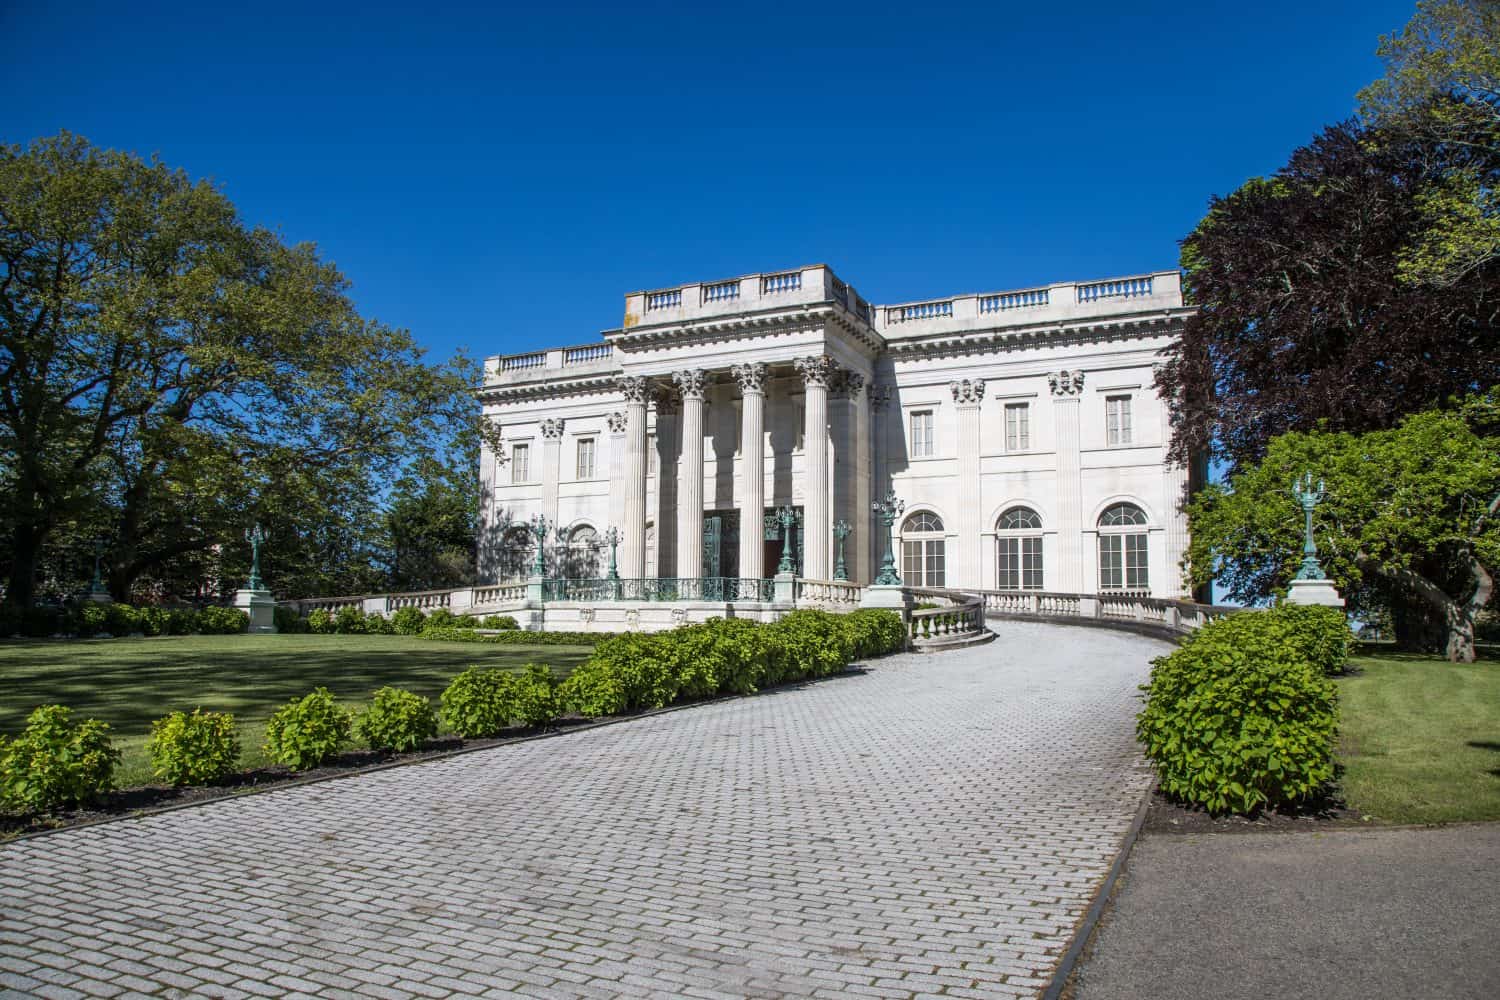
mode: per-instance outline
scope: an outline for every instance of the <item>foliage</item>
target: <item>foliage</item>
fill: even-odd
[[[1495,155],[1500,146],[1500,7],[1491,0],[1421,0],[1416,14],[1401,32],[1383,37],[1378,52],[1388,65],[1385,75],[1360,93],[1363,116],[1392,129],[1409,131],[1436,146],[1472,146],[1488,155],[1433,177],[1416,199],[1424,214],[1424,232],[1403,252],[1399,274],[1403,281],[1453,285],[1500,258],[1500,163]]]
[[[278,605],[274,610],[274,623],[279,634],[305,634],[311,631],[308,619],[303,617],[291,608]]]
[[[336,630],[336,623],[334,615],[326,608],[316,608],[306,618],[308,631],[314,634],[333,634]]]
[[[508,630],[494,633],[480,633],[471,628],[443,628],[439,629],[424,629],[419,637],[430,640],[518,645],[535,645],[592,646],[612,636],[608,633],[586,632],[537,632]]]
[[[203,711],[197,708],[190,714],[179,711],[155,720],[145,747],[157,776],[177,786],[210,784],[234,772],[241,754],[241,747],[234,716],[228,713]]]
[[[246,632],[249,627],[249,615],[241,609],[212,606],[201,609],[197,614],[197,631],[211,635],[228,635]]]
[[[438,607],[428,613],[422,627],[422,631],[428,631],[462,629],[471,629],[478,626],[477,620],[469,616],[460,616],[443,607]]]
[[[545,727],[555,721],[561,710],[561,705],[558,695],[558,682],[551,670],[543,665],[533,663],[526,665],[523,672],[507,674],[507,683],[510,689],[510,702],[513,706],[514,718],[524,725],[532,727]]]
[[[1365,434],[1291,433],[1272,439],[1264,460],[1202,490],[1189,504],[1190,537],[1188,568],[1194,585],[1217,579],[1233,600],[1249,604],[1284,591],[1299,565],[1303,530],[1301,510],[1289,494],[1293,479],[1309,469],[1326,484],[1327,499],[1318,507],[1314,527],[1323,569],[1357,609],[1377,609],[1409,594],[1433,609],[1450,659],[1473,660],[1473,621],[1493,595],[1493,577],[1500,565],[1500,429],[1493,426],[1494,395],[1470,400],[1461,410],[1415,414],[1391,430]]]
[[[157,161],[94,146],[64,132],[23,147],[0,144],[0,455],[0,562],[7,570],[5,601],[25,607],[36,602],[38,579],[56,578],[58,597],[83,588],[90,570],[86,538],[110,537],[104,568],[111,593],[126,599],[140,580],[167,592],[202,598],[212,578],[231,586],[249,569],[243,528],[260,519],[271,533],[262,566],[273,585],[299,593],[358,593],[386,582],[390,530],[379,508],[419,451],[460,468],[455,488],[467,489],[479,422],[469,390],[477,371],[465,358],[430,366],[409,334],[361,317],[349,298],[347,280],[309,244],[286,245],[275,232],[247,225],[220,190]]]
[[[392,635],[397,634],[393,620],[373,611],[364,617],[363,624],[365,634],[374,635]]]
[[[513,698],[514,690],[508,682],[509,673],[500,670],[470,667],[455,677],[441,695],[442,722],[452,731],[465,738],[486,738],[496,736],[517,713]]]
[[[517,621],[512,615],[488,615],[479,620],[478,627],[490,630],[515,630],[519,628]]]
[[[267,721],[265,751],[271,759],[296,771],[312,768],[334,756],[349,739],[354,713],[338,705],[327,688],[319,687],[300,699],[294,698]]]
[[[396,633],[404,635],[417,635],[423,631],[426,615],[417,607],[404,607],[398,609],[393,613],[391,621]]]
[[[339,609],[334,616],[334,630],[340,634],[364,634],[366,630],[365,625],[365,615],[361,607],[351,606],[346,606]]]
[[[1390,429],[1408,414],[1448,406],[1452,398],[1493,382],[1500,360],[1500,260],[1473,270],[1463,282],[1449,285],[1403,282],[1399,276],[1407,250],[1425,237],[1429,218],[1419,194],[1462,168],[1492,155],[1477,147],[1434,143],[1406,130],[1346,123],[1329,128],[1269,179],[1253,179],[1226,197],[1213,198],[1208,214],[1182,244],[1185,292],[1197,311],[1186,320],[1182,337],[1171,347],[1157,382],[1172,404],[1172,457],[1188,462],[1210,453],[1235,471],[1264,457],[1272,437],[1291,430],[1369,431]]]
[[[1189,638],[1173,654],[1155,659],[1143,710],[1138,717],[1137,733],[1167,795],[1215,812],[1251,813],[1262,807],[1297,803],[1323,790],[1333,777],[1333,754],[1337,722],[1337,693],[1333,684],[1278,627],[1279,609],[1240,613],[1210,623]]]
[[[1344,611],[1335,607],[1283,604],[1278,606],[1266,627],[1274,641],[1290,646],[1325,676],[1333,677],[1345,674],[1354,637]]]
[[[389,541],[390,587],[396,591],[441,589],[474,583],[480,488],[477,481],[477,461],[448,465],[425,456],[416,460],[396,484],[385,518]]]
[[[113,777],[121,752],[110,744],[109,725],[93,718],[73,723],[71,710],[61,705],[43,705],[30,712],[23,732],[12,740],[0,735],[0,807],[23,813],[40,812],[78,803],[88,803],[114,788]]]
[[[438,719],[430,700],[414,693],[387,686],[375,692],[370,707],[358,717],[355,723],[355,734],[373,749],[397,752],[407,752],[417,749],[423,742],[437,735]]]

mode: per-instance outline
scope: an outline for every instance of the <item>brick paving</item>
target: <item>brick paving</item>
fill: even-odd
[[[1163,643],[1124,634],[1007,622],[996,644],[932,656],[903,655],[875,661],[867,673],[372,775],[273,792],[0,846],[0,990],[7,996],[692,997],[984,997],[1033,995],[1043,987],[1116,852],[1149,777],[1131,739],[1137,686]]]

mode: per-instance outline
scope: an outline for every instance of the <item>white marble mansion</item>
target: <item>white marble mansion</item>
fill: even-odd
[[[893,526],[897,570],[909,586],[1186,597],[1179,567],[1188,538],[1180,506],[1189,473],[1167,462],[1168,414],[1153,386],[1154,367],[1186,318],[1177,271],[887,305],[871,304],[824,265],[626,294],[623,323],[590,344],[487,358],[479,400],[504,442],[484,452],[480,577],[489,583],[525,578],[535,567],[535,516],[545,517],[544,577],[604,577],[616,537],[618,575],[625,580],[762,580],[788,560],[799,578],[870,583],[878,573],[887,541],[871,503],[891,493],[905,505]]]

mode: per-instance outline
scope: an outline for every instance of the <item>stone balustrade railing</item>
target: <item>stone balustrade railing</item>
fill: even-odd
[[[820,607],[832,610],[852,610],[859,606],[864,590],[864,586],[846,581],[818,580],[799,578],[794,583],[794,601],[799,607],[806,606]]]
[[[908,633],[913,646],[919,649],[972,642],[979,637],[990,638],[985,621],[985,601],[976,593],[943,589],[921,588],[908,588],[908,592],[920,602],[937,606],[911,611],[908,616]]]
[[[526,598],[526,584],[510,584],[410,592],[323,598],[303,598],[278,602],[304,616],[318,609],[336,612],[344,608],[359,608],[365,612],[388,616],[401,608],[414,607],[427,613],[442,608],[457,613],[495,610],[524,603]]]
[[[613,366],[613,345],[607,341],[526,353],[491,357],[486,362],[486,371],[489,376],[506,374],[523,379],[565,369],[578,369],[585,373],[595,369],[607,369]]]
[[[984,590],[975,592],[983,599],[985,613],[992,617],[1028,618],[1094,624],[1121,626],[1133,629],[1179,635],[1195,631],[1209,622],[1236,612],[1241,609],[1125,594],[1078,594],[1031,591],[998,591]]]

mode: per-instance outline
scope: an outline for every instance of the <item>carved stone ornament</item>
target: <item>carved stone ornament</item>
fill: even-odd
[[[673,608],[671,614],[675,626],[680,626],[686,623],[687,617],[687,610],[684,608]]]
[[[986,386],[984,380],[977,380],[964,379],[950,381],[950,387],[955,403],[964,406],[976,406],[982,403]]]
[[[677,371],[672,376],[674,382],[685,399],[702,399],[707,381],[707,372],[700,369]]]
[[[645,378],[640,376],[621,376],[617,381],[617,386],[624,396],[627,403],[635,403],[646,404],[651,390],[650,382]]]
[[[565,423],[565,420],[560,418],[549,418],[541,421],[541,432],[543,437],[547,439],[559,439],[563,435]]]
[[[655,411],[659,417],[669,417],[678,414],[680,399],[668,389],[663,386],[657,388],[654,399]]]
[[[591,624],[595,621],[596,611],[593,607],[584,607],[579,609],[579,617],[582,622]]]
[[[852,400],[858,400],[865,387],[865,377],[857,372],[848,371],[844,381],[844,393]]]
[[[764,394],[767,374],[767,366],[762,363],[748,363],[733,366],[731,370],[732,376],[738,384],[742,394]]]
[[[885,410],[893,398],[893,388],[887,384],[876,384],[872,383],[869,388],[869,398],[872,409],[877,412]]]
[[[640,622],[640,615],[639,610],[631,608],[626,611],[625,620],[627,629],[633,631],[638,630]]]
[[[624,413],[616,411],[611,413],[606,416],[607,425],[610,432],[618,434],[624,432],[628,423],[626,415]]]
[[[832,358],[825,355],[795,359],[794,363],[797,371],[807,386],[829,386],[841,370]]]
[[[1055,373],[1048,373],[1048,379],[1052,394],[1056,396],[1075,396],[1081,394],[1083,388],[1085,373],[1080,370],[1062,370]]]

